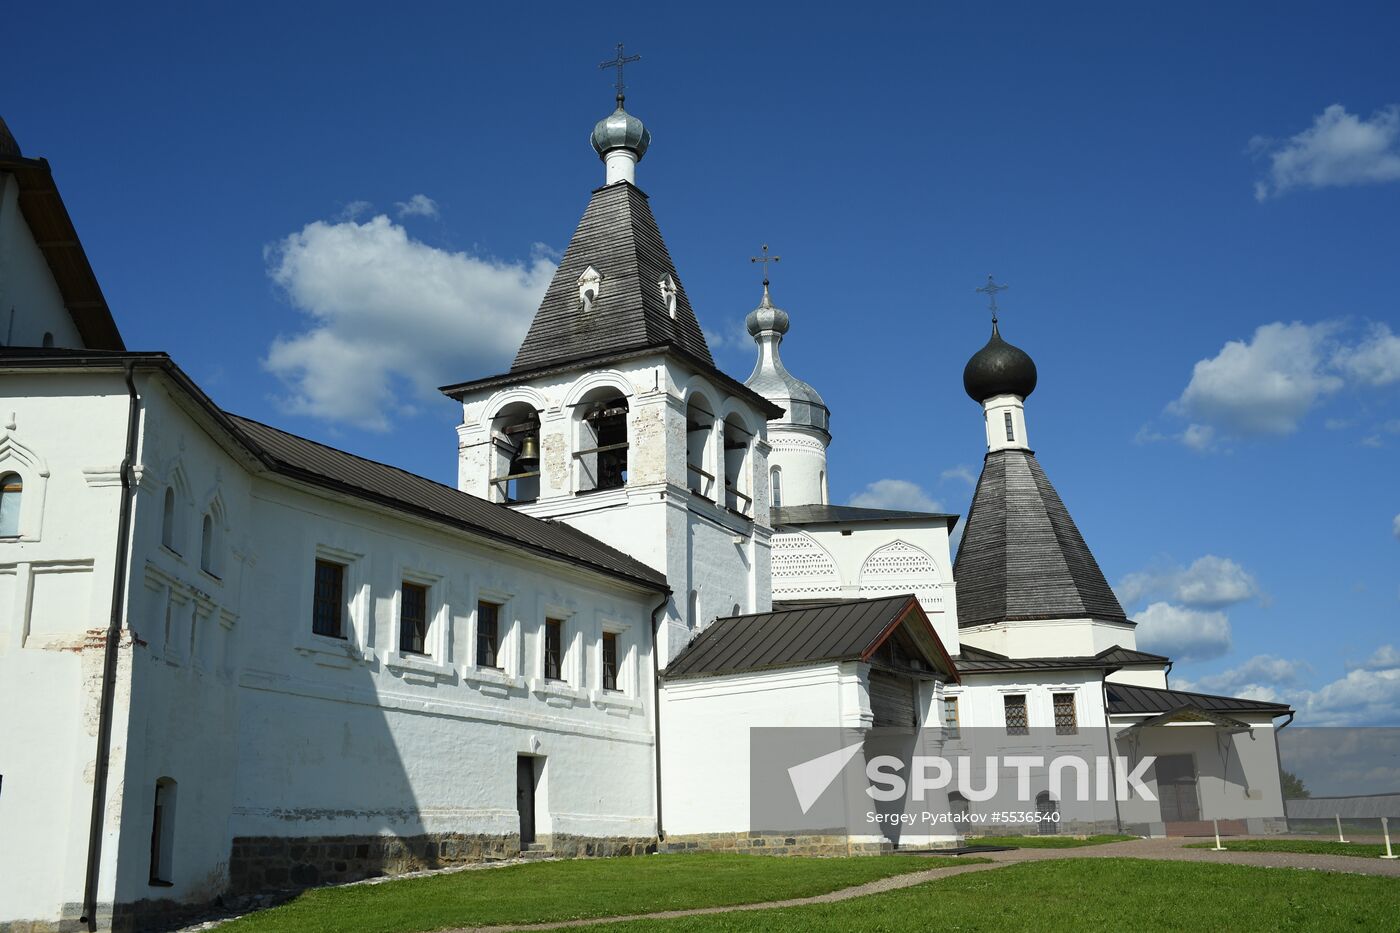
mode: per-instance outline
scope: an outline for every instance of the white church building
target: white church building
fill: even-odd
[[[127,349],[44,159],[27,158],[0,121],[0,817],[0,930],[158,928],[230,894],[293,888],[516,854],[614,855],[706,849],[827,855],[952,845],[973,831],[836,830],[793,836],[754,831],[750,815],[750,729],[777,727],[916,730],[925,748],[953,747],[980,727],[1047,749],[1101,736],[1130,761],[1159,756],[1147,779],[1158,799],[1075,813],[1035,771],[1037,808],[1063,816],[1058,831],[1188,832],[1216,818],[1259,832],[1282,824],[1274,726],[1288,706],[1169,690],[1170,659],[1137,651],[1131,623],[1027,443],[1026,403],[1036,384],[1035,364],[998,334],[967,363],[964,387],[984,411],[987,457],[953,562],[954,515],[852,508],[828,502],[829,411],[815,388],[789,374],[778,349],[792,322],[765,290],[747,321],[758,361],[744,382],[718,369],[636,175],[651,135],[619,100],[591,137],[605,168],[509,372],[443,388],[461,407],[455,489],[224,411],[167,354]],[[980,804],[952,791],[938,808],[975,814]]]

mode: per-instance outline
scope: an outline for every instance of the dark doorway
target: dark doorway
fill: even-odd
[[[536,770],[536,758],[532,756],[517,756],[517,805],[520,821],[520,846],[523,850],[536,841],[535,816],[535,794],[537,777]]]
[[[1038,831],[1038,835],[1054,835],[1059,833],[1059,818],[1057,802],[1053,800],[1049,791],[1042,791],[1035,797]]]
[[[1197,777],[1193,756],[1187,755],[1162,756],[1155,761],[1155,767],[1162,818],[1165,823],[1187,823],[1201,820],[1197,789]]]

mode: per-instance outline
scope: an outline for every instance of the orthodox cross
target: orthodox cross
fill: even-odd
[[[769,274],[768,263],[775,263],[781,261],[781,256],[769,256],[769,246],[763,243],[762,247],[763,257],[751,257],[751,263],[763,263],[763,284],[766,288],[769,284]]]
[[[641,55],[624,56],[624,43],[618,43],[616,47],[617,51],[616,56],[613,60],[603,62],[599,64],[600,69],[616,67],[617,71],[616,88],[616,98],[620,108],[624,100],[624,93],[625,85],[623,81],[625,64],[640,61]]]
[[[996,300],[996,294],[1007,289],[1009,285],[999,285],[994,282],[993,276],[989,274],[987,278],[987,284],[974,290],[978,292],[987,294],[989,298],[989,308],[992,314],[992,320],[994,324],[998,322],[997,313],[998,310]]]

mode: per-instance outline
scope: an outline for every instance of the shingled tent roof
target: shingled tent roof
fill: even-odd
[[[1127,617],[1077,527],[1033,454],[1027,450],[1008,449],[988,453],[979,479],[954,568],[960,627],[1007,621],[1088,618],[1125,622]]]
[[[629,350],[670,345],[713,368],[714,362],[704,336],[648,204],[648,196],[628,182],[619,182],[595,190],[511,367],[513,373]],[[587,313],[580,307],[578,279],[591,266],[603,275],[598,299]],[[672,317],[659,283],[669,275],[676,286],[676,314]]]

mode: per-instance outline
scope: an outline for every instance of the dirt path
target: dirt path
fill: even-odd
[[[1225,840],[1226,852],[1185,847],[1204,840],[1192,838],[1144,839],[1067,849],[1024,849],[987,853],[988,863],[957,865],[893,876],[815,896],[749,904],[709,907],[537,924],[505,925],[452,929],[440,933],[514,933],[518,931],[551,930],[639,920],[655,921],[693,916],[828,903],[911,887],[930,881],[970,872],[992,870],[1014,864],[1055,859],[1110,858],[1128,858],[1201,862],[1222,862],[1260,867],[1304,869],[1382,876],[1400,879],[1400,860],[1292,853],[1228,851],[1229,839]]]

